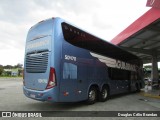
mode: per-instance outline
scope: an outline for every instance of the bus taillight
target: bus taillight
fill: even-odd
[[[51,67],[50,70],[49,79],[46,89],[49,89],[54,87],[55,85],[56,87],[56,78],[55,69]]]

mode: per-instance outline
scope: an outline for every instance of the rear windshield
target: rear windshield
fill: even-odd
[[[32,27],[31,28],[28,33],[27,37],[27,41],[35,40],[41,38],[52,34],[53,20],[54,19],[50,19],[48,20],[42,21],[38,23]]]

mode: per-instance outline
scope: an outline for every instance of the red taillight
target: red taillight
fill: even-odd
[[[51,67],[50,70],[49,79],[46,89],[49,89],[54,87],[55,85],[56,87],[56,78],[55,69]]]

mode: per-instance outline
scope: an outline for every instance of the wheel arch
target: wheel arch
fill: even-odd
[[[101,91],[103,87],[107,87],[110,93],[110,88],[109,84],[106,84],[106,83],[102,85],[100,91]]]
[[[90,88],[95,87],[97,90],[97,92],[100,92],[101,89],[100,88],[98,85],[99,84],[91,84],[88,88],[87,94],[89,92]]]

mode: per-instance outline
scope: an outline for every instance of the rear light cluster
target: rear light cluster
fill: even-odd
[[[50,70],[49,78],[48,83],[46,89],[48,89],[52,88],[56,86],[56,76],[55,69],[51,67]]]

